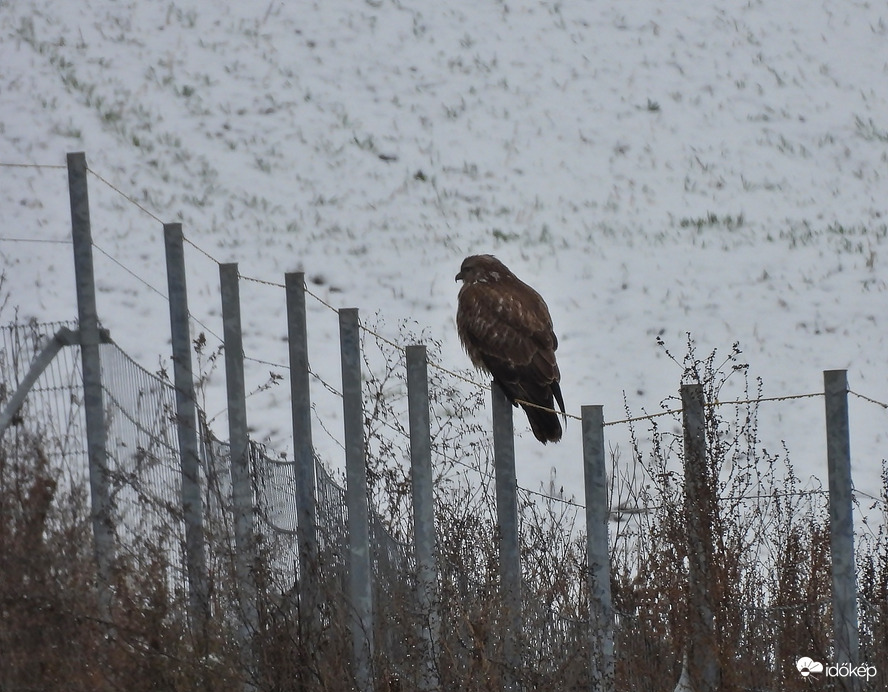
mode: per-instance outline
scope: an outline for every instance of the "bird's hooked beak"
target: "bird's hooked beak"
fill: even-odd
[[[459,281],[464,279],[462,271],[461,271],[455,275],[455,281]]]

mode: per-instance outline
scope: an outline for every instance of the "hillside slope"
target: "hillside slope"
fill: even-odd
[[[160,3],[38,0],[0,3],[0,163],[62,164],[67,151],[86,151],[90,166],[130,200],[93,177],[90,190],[95,244],[161,292],[165,289],[161,227],[134,202],[164,221],[182,220],[187,236],[218,261],[239,261],[242,274],[280,283],[285,271],[305,270],[313,290],[336,306],[357,305],[391,337],[406,318],[443,341],[443,364],[455,370],[469,365],[454,336],[455,274],[464,255],[492,251],[548,299],[561,343],[559,354],[568,408],[602,402],[608,419],[622,418],[624,393],[632,412],[651,411],[676,390],[682,372],[655,343],[659,335],[679,355],[690,331],[702,352],[739,343],[768,396],[820,390],[822,369],[847,368],[854,390],[888,399],[885,184],[888,173],[888,15],[882,5],[821,1],[798,11],[753,2],[741,7],[724,1],[676,10],[661,3],[447,2],[203,3],[191,0]],[[69,245],[13,242],[12,237],[63,241],[70,233],[65,171],[0,167],[0,266],[19,319],[66,319],[76,315]],[[98,251],[99,314],[119,344],[151,370],[167,361],[166,301]],[[772,448],[785,441],[802,474],[825,478],[821,401],[814,399],[765,407],[762,435]],[[252,283],[242,286],[248,356],[285,364],[283,291]],[[573,425],[562,446],[540,450],[526,430],[519,446],[519,482],[535,489],[555,467],[567,488],[580,488],[579,425]],[[855,398],[851,414],[857,485],[876,493],[886,441],[886,412]],[[205,255],[188,248],[191,312],[221,335],[217,266]],[[251,424],[273,447],[288,449],[289,412],[287,392],[277,387],[251,400]],[[339,382],[336,315],[311,303],[312,366],[329,383]],[[318,410],[333,438],[341,435],[337,399],[318,386]],[[216,373],[206,394],[211,415],[224,408],[222,377]],[[336,441],[321,433],[316,442],[332,464],[339,464]],[[269,367],[251,362],[248,389],[267,380]],[[612,427],[614,445],[625,444],[625,431]]]

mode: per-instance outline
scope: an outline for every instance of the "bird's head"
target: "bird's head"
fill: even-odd
[[[487,254],[485,255],[473,255],[465,258],[462,263],[460,270],[455,278],[456,282],[461,280],[466,284],[477,282],[498,281],[501,277],[511,274],[505,265],[492,255]]]

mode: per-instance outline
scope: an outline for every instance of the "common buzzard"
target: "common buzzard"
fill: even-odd
[[[562,413],[565,409],[560,386],[560,374],[555,355],[558,343],[546,303],[536,291],[516,277],[506,266],[492,255],[476,255],[465,258],[455,279],[464,281],[458,295],[457,328],[463,346],[475,366],[488,372],[513,404],[524,409],[535,437],[543,443],[561,440],[562,430],[558,415],[552,410],[556,400]]]

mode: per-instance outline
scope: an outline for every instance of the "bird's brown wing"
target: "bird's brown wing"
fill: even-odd
[[[518,400],[552,409],[557,401],[563,412],[564,408],[559,385],[560,375],[555,357],[557,341],[545,302],[533,289],[518,280],[506,282],[477,282],[463,286],[460,292],[457,322],[459,335],[468,354],[475,365],[488,371],[514,404]],[[557,415],[531,406],[524,406],[535,435],[542,441],[555,441],[561,437],[561,428]]]

